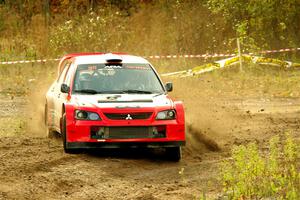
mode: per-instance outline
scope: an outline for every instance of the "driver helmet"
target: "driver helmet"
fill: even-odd
[[[91,89],[91,84],[92,78],[91,74],[87,73],[88,72],[84,72],[80,74],[79,79],[80,88],[83,89]]]

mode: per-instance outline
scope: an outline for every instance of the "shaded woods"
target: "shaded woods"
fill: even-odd
[[[148,0],[47,0],[40,1],[29,0],[0,0],[0,60],[5,60],[27,58],[25,59],[58,56],[65,53],[81,51],[119,51],[142,55],[159,54],[225,53],[234,51],[236,47],[235,38],[240,37],[244,51],[254,51],[262,49],[295,47],[299,46],[300,31],[300,3],[296,0],[275,0],[271,1],[263,0],[231,0],[227,1],[217,0],[162,0],[158,1]]]

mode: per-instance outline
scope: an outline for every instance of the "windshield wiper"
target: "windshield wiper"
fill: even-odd
[[[130,93],[145,94],[152,94],[152,92],[151,91],[137,90],[132,89],[128,90],[123,90],[120,92],[125,93]]]
[[[120,94],[124,93],[133,94],[152,94],[152,92],[150,91],[138,90],[134,90],[132,89],[128,90],[112,91],[98,91],[90,89],[84,89],[80,90],[75,90],[74,92],[78,93],[93,94]]]
[[[102,92],[100,92],[95,90],[89,89],[84,89],[80,90],[75,90],[74,92],[79,93],[94,94],[98,94]]]
[[[165,94],[165,92],[160,92],[162,93],[158,93],[152,97],[155,97]]]

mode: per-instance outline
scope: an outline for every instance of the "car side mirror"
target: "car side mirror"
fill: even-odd
[[[66,84],[63,83],[61,86],[61,92],[64,93],[69,93],[70,89],[70,87]]]
[[[168,92],[171,92],[173,89],[173,83],[169,82],[165,84],[165,87]]]

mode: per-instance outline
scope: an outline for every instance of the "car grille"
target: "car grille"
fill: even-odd
[[[104,113],[104,114],[108,119],[115,120],[127,120],[125,119],[130,120],[128,119],[133,120],[149,119],[152,114],[152,112],[145,112],[141,113]]]
[[[123,126],[121,127],[92,127],[91,130],[91,138],[96,139],[124,139],[153,138],[162,138],[166,137],[166,131],[165,126],[158,127],[138,126]]]
[[[149,127],[110,127],[109,130],[109,138],[116,139],[122,139],[139,138],[150,138],[152,134],[152,126],[151,128]]]

